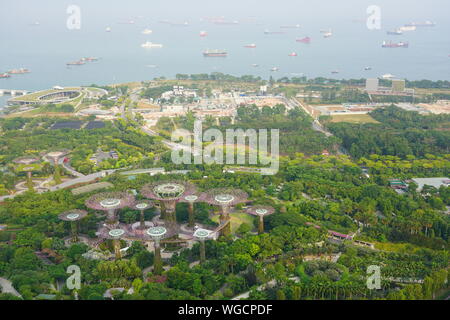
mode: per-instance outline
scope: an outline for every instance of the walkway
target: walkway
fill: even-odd
[[[8,293],[14,295],[14,296],[22,298],[22,297],[12,285],[11,281],[8,280],[4,278],[0,278],[0,285],[1,289],[0,291],[3,293]]]

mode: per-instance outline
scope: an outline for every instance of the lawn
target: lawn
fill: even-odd
[[[379,123],[369,115],[367,114],[353,114],[351,115],[333,115],[331,121],[335,123],[339,122],[360,123]]]
[[[236,212],[238,213],[232,213],[230,214],[231,218],[231,223],[232,233],[235,233],[236,231],[242,223],[246,223],[250,225],[253,230],[254,226],[254,217],[248,214],[240,212]],[[211,218],[214,222],[219,223],[219,215],[215,215]]]

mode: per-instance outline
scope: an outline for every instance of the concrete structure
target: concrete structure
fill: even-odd
[[[437,178],[415,178],[411,179],[418,185],[418,191],[421,191],[425,185],[433,186],[437,189],[438,189],[442,186],[447,187],[450,185],[450,179],[447,177],[439,177]]]
[[[365,90],[369,92],[373,92],[378,91],[379,85],[379,79],[377,78],[374,78],[370,79],[366,79],[366,83]]]

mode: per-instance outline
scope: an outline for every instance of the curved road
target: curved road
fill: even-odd
[[[0,291],[3,293],[8,293],[14,295],[14,296],[22,298],[22,297],[12,285],[11,281],[8,280],[4,278],[0,278],[0,285],[1,289]]]

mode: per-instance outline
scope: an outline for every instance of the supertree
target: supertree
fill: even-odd
[[[134,203],[134,196],[126,192],[106,192],[102,193],[99,193],[92,196],[85,201],[85,205],[89,208],[96,210],[105,211],[107,212],[107,219],[109,224],[115,224],[117,221],[116,215],[116,211],[125,207],[131,207]]]
[[[58,151],[53,151],[46,154],[46,157],[53,163],[54,167],[54,180],[56,184],[60,184],[61,182],[61,171],[59,165],[59,160],[66,155],[69,154],[69,150],[62,150]]]
[[[113,244],[114,248],[115,256],[116,259],[120,259],[122,256],[121,257],[120,246],[120,240],[128,235],[127,231],[125,229],[119,228],[111,229],[107,227],[102,227],[97,233],[97,235],[101,238],[106,239],[113,240]]]
[[[212,205],[218,206],[221,208],[220,225],[220,235],[227,236],[231,234],[231,223],[229,213],[229,208],[239,203],[245,202],[248,198],[248,194],[242,190],[236,189],[227,189],[220,188],[216,189],[212,189],[206,192],[204,197],[204,201]]]
[[[30,156],[25,156],[23,157],[17,158],[13,160],[13,162],[19,165],[17,169],[19,171],[26,172],[27,174],[27,185],[30,190],[33,190],[32,173],[34,171],[40,166],[36,165],[40,160],[39,158]]]
[[[210,237],[213,232],[209,230],[198,228],[194,233],[193,235],[196,239],[200,241],[200,263],[204,263],[206,260],[206,251],[205,240]]]
[[[154,206],[152,202],[148,200],[137,200],[133,206],[132,207],[133,209],[141,211],[140,212],[140,224],[139,228],[141,229],[145,229],[145,218],[144,211],[153,207]]]
[[[78,221],[84,218],[88,213],[84,210],[73,209],[62,213],[58,216],[61,220],[71,222],[72,242],[77,242],[78,240]]]
[[[204,195],[202,194],[199,195],[191,194],[181,198],[179,202],[183,202],[188,204],[188,227],[193,228],[194,226],[195,218],[194,207],[194,203],[198,202],[202,202],[203,200]]]
[[[157,227],[152,227],[148,229],[146,233],[154,242],[155,251],[154,262],[154,271],[153,269],[154,274],[159,275],[162,273],[163,269],[161,254],[160,242],[162,238],[166,237],[168,232],[166,228],[161,226],[155,226]]]
[[[274,208],[270,206],[266,206],[258,205],[247,209],[247,213],[252,215],[259,216],[258,233],[260,234],[264,233],[264,217],[272,214],[276,211],[275,210]]]
[[[196,190],[195,186],[190,183],[183,181],[173,180],[168,181],[161,181],[148,184],[144,186],[141,190],[141,194],[147,198],[160,201],[164,208],[164,212],[163,217],[166,222],[167,226],[172,229],[175,228],[176,222],[176,217],[175,213],[176,203],[182,198],[193,194]]]

